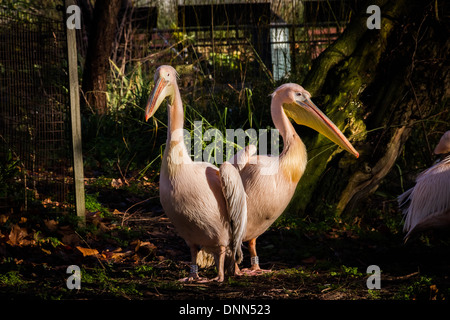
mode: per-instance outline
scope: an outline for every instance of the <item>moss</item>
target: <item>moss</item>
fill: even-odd
[[[364,121],[368,111],[366,106],[361,99],[362,93],[373,82],[379,64],[387,45],[387,40],[393,29],[394,25],[394,18],[382,18],[382,29],[378,31],[368,30],[365,25],[366,20],[358,17],[347,29],[343,36],[321,55],[306,80],[305,87],[314,95],[320,94],[317,98],[322,99],[321,108],[352,143],[364,140],[367,134],[367,127]],[[311,138],[302,137],[308,150],[308,162],[306,170],[297,188],[288,210],[303,213],[330,161],[341,151],[322,135]],[[383,9],[393,17],[397,16],[404,5],[404,1],[399,1]],[[343,155],[344,159],[341,165],[356,165],[356,159],[350,159],[347,155]]]
[[[0,275],[0,285],[4,286],[17,287],[27,286],[27,281],[24,280],[20,274],[19,271],[10,271],[2,275]]]

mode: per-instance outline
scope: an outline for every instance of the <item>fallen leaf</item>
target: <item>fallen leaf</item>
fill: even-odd
[[[121,252],[107,251],[103,251],[102,254],[108,260],[114,260],[118,261],[131,256],[135,253],[134,252],[130,250],[131,251]]]
[[[123,184],[122,180],[119,178],[117,179],[112,179],[111,184],[112,187],[116,188],[116,189],[121,187]]]
[[[51,198],[47,198],[42,201],[42,205],[46,208],[50,205],[52,204]]]
[[[96,249],[84,248],[79,246],[75,247],[82,253],[84,257],[88,256],[97,255],[99,253]]]
[[[102,221],[104,219],[96,214],[89,219],[90,223],[91,223],[98,228],[98,232],[103,233],[109,231],[110,229],[106,224],[106,223]]]
[[[438,289],[436,285],[430,285],[430,300],[437,300],[438,294],[439,289]]]
[[[13,226],[9,235],[9,241],[8,239],[7,243],[13,246],[20,245],[24,244],[25,240],[24,241],[25,238],[28,234],[27,230],[24,228],[22,228],[17,224]]]
[[[3,214],[1,215],[0,216],[0,222],[1,224],[5,223],[8,219],[9,217]]]
[[[44,220],[45,227],[46,226],[49,230],[49,231],[53,232],[57,230],[58,226],[58,222],[52,219],[53,220]]]
[[[157,248],[155,245],[149,242],[144,242],[140,240],[135,240],[137,241],[133,241],[131,244],[135,245],[135,251],[138,255],[144,259],[151,255],[155,255]]]

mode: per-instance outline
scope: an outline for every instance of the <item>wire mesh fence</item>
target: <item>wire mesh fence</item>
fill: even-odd
[[[31,202],[37,200],[46,206],[57,209],[65,208],[67,204],[72,182],[71,172],[72,168],[71,151],[67,62],[67,48],[63,6],[61,1],[60,6],[51,8],[36,8],[36,3],[31,11],[19,6],[7,5],[0,5],[0,153],[1,160],[0,169],[0,211],[28,210]]]
[[[194,65],[196,70],[212,79],[215,84],[228,84],[231,79],[241,79],[244,73],[246,80],[253,81],[261,79],[277,81],[299,72],[304,73],[308,70],[311,60],[315,58],[341,34],[349,20],[342,12],[356,1],[310,1],[300,5],[299,1],[229,1],[222,3],[215,1],[178,1],[172,14],[175,18],[173,24],[163,29],[157,27],[157,21],[168,18],[161,15],[160,2],[149,0],[123,6],[118,23],[118,31],[112,59],[124,71],[127,64],[142,62],[151,68],[162,63],[180,65]],[[282,13],[280,8],[289,7],[296,12]],[[300,17],[293,17],[298,13]]]

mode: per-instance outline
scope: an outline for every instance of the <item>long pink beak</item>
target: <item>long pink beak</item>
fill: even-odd
[[[321,119],[326,126],[322,128],[319,132],[326,136],[326,137],[352,154],[357,158],[359,157],[359,154],[348,140],[344,135],[330,119],[310,100],[308,99],[302,103],[304,103],[308,105],[317,118]]]
[[[306,99],[302,101],[295,101],[300,107],[285,109],[285,110],[296,123],[307,126],[317,131],[353,155],[358,158],[359,154],[348,140],[332,121],[309,99]]]
[[[148,121],[149,118],[152,117],[166,96],[161,94],[166,87],[168,83],[169,82],[162,77],[159,77],[156,83],[154,88],[151,93],[146,106],[145,115],[145,121]]]

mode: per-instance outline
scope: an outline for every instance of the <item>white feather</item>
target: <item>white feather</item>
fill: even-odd
[[[419,175],[416,180],[416,185],[398,197],[399,204],[402,209],[405,216],[404,231],[408,233],[406,239],[410,234],[418,225],[426,220],[431,221],[441,221],[437,219],[430,220],[430,218],[445,214],[450,210],[450,156],[447,156],[445,159],[426,170]]]
[[[220,177],[222,189],[227,205],[230,222],[231,232],[231,248],[235,259],[238,264],[242,261],[243,255],[241,247],[244,235],[247,225],[247,196],[238,170],[227,161],[220,166]]]

